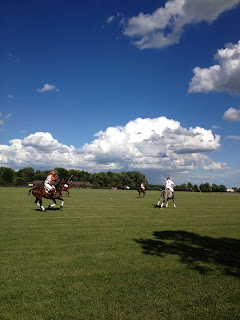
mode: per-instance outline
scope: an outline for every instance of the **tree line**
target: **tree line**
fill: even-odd
[[[145,182],[147,190],[160,190],[166,189],[164,185],[149,184],[145,175],[137,171],[132,171],[115,173],[110,171],[106,172],[93,173],[89,173],[85,171],[75,169],[55,168],[54,170],[58,175],[60,177],[67,180],[77,181],[90,182],[92,188],[108,188],[115,187],[119,189],[123,189],[127,186],[131,189],[138,189],[141,183]],[[34,170],[33,168],[29,167],[24,168],[17,171],[7,167],[0,167],[0,185],[19,186],[26,185],[34,180],[45,180],[51,171],[48,170]],[[222,184],[219,185],[215,184],[205,183],[198,185],[188,182],[187,184],[183,183],[183,184],[174,186],[175,191],[183,191],[206,192],[226,192],[227,188]],[[234,187],[233,188],[235,192],[240,192],[240,188]]]
[[[64,168],[55,168],[54,170],[57,175],[63,179],[77,181],[89,182],[93,188],[108,188],[115,187],[119,189],[123,189],[127,186],[131,189],[138,189],[141,183],[145,182],[148,187],[148,183],[145,175],[137,171],[116,173],[109,171],[108,172],[90,173],[84,171],[73,169],[68,170]],[[35,171],[32,167],[28,167],[15,171],[13,169],[5,167],[0,167],[0,185],[8,185],[17,186],[26,185],[34,180],[45,180],[51,171],[48,170],[37,170]]]

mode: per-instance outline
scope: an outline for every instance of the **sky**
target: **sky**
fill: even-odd
[[[0,20],[0,166],[17,170],[27,167],[44,170],[59,167],[95,172],[108,171],[139,171],[146,174],[149,183],[162,184],[169,175],[176,184],[187,183],[200,184],[205,182],[223,184],[229,188],[240,187],[240,93],[240,0],[133,0],[45,1],[9,0],[1,3]]]

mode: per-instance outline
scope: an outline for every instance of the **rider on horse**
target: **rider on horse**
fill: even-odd
[[[165,184],[166,186],[165,187],[166,191],[168,188],[172,193],[174,199],[174,191],[173,187],[174,183],[171,179],[172,178],[168,177]]]
[[[55,173],[56,172],[52,171],[51,170],[50,175],[48,175],[44,183],[45,188],[51,193],[54,194],[56,190],[54,185],[52,185],[52,182],[56,180],[57,178],[55,177]]]
[[[145,187],[145,184],[143,183],[141,183],[141,189],[143,190],[147,189]]]

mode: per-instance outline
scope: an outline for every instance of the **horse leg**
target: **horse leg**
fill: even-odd
[[[166,208],[168,208],[168,201],[167,199]]]
[[[60,208],[62,208],[64,204],[64,200],[62,198],[58,198],[62,201]]]
[[[45,209],[43,205],[42,204],[42,199],[39,199],[40,207],[41,210],[44,211],[45,211]]]
[[[161,205],[161,209],[162,209],[165,202],[165,200],[163,200]]]
[[[48,206],[48,209],[53,207],[56,206],[56,200],[54,199],[52,199],[54,203],[54,204]]]
[[[35,202],[37,206],[41,207],[40,206],[40,205],[38,201],[40,201],[36,198]]]
[[[173,199],[174,208],[176,208],[175,201],[173,197],[172,201]]]
[[[39,206],[41,211],[45,211],[45,209],[43,205],[42,204],[42,199],[40,199],[36,198],[35,202],[37,205],[38,206]]]

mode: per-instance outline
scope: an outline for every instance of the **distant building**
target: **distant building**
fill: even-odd
[[[234,193],[235,192],[234,189],[230,188],[227,188],[227,192],[230,193]]]
[[[76,181],[72,181],[71,183],[73,188],[87,188],[85,187],[89,188],[91,187],[91,183],[89,182]]]
[[[44,180],[33,180],[32,184],[34,185],[32,186],[43,186],[44,182]]]

